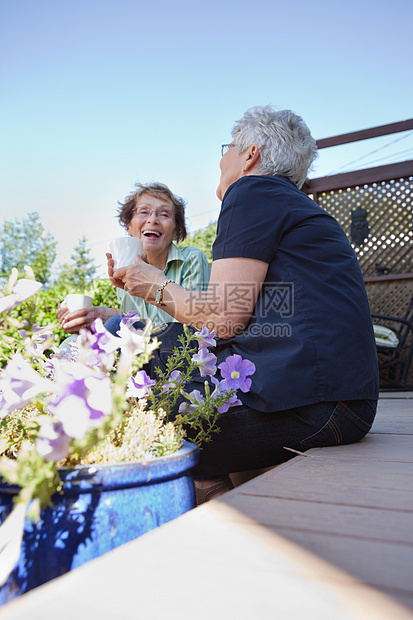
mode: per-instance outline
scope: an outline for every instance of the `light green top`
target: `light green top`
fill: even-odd
[[[166,278],[171,280],[189,290],[206,290],[207,288],[210,276],[210,267],[207,259],[204,253],[200,250],[191,246],[179,248],[172,242],[168,255],[166,266],[164,270]],[[146,302],[140,298],[131,296],[122,289],[118,289],[117,294],[120,300],[120,305],[121,313],[125,314],[131,311],[135,311],[139,313],[141,320],[146,321],[149,317],[153,322],[154,326],[158,326],[164,323],[176,321],[170,315],[163,311],[158,307]]]

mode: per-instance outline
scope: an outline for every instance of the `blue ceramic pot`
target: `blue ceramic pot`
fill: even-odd
[[[193,444],[185,441],[183,447],[174,454],[143,463],[123,463],[112,465],[83,466],[59,470],[64,483],[63,492],[52,497],[54,507],[42,511],[40,523],[32,523],[26,519],[23,541],[19,562],[7,581],[0,590],[0,605],[113,549],[173,519],[196,506],[195,493],[191,470],[199,460],[199,449]],[[0,484],[0,524],[12,510],[12,499],[19,489],[6,484]]]

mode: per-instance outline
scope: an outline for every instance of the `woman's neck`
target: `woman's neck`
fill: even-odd
[[[160,254],[147,252],[147,256],[149,264],[163,271],[165,269],[167,262],[168,252]]]

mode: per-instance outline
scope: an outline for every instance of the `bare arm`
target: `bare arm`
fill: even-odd
[[[228,339],[248,324],[268,269],[268,264],[258,260],[242,258],[219,259],[213,262],[209,286],[207,291],[189,291],[174,283],[170,283],[164,290],[163,301],[166,305],[161,308],[180,322],[191,325],[199,329],[205,324],[210,329],[215,329],[217,336]],[[135,265],[114,271],[110,259],[108,263],[109,276],[114,284],[122,288],[126,286],[129,293],[155,305],[156,290],[165,279],[165,274],[137,257]]]

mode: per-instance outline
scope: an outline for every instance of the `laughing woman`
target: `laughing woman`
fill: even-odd
[[[207,290],[210,273],[210,268],[206,257],[202,251],[193,247],[178,248],[173,241],[185,240],[187,233],[185,223],[185,201],[174,194],[166,185],[159,183],[141,184],[137,183],[134,192],[127,196],[124,202],[119,204],[118,216],[119,222],[126,230],[129,235],[141,239],[148,263],[162,272],[165,280],[170,280],[189,290]],[[65,308],[59,308],[57,314],[61,327],[71,334],[77,334],[81,328],[90,326],[96,318],[101,318],[103,322],[110,320],[114,324],[120,322],[119,308],[93,307],[71,313]],[[120,300],[120,311],[123,315],[130,311],[137,311],[143,321],[151,319],[155,327],[175,319],[158,307],[130,294],[125,289],[118,289],[118,296]]]

